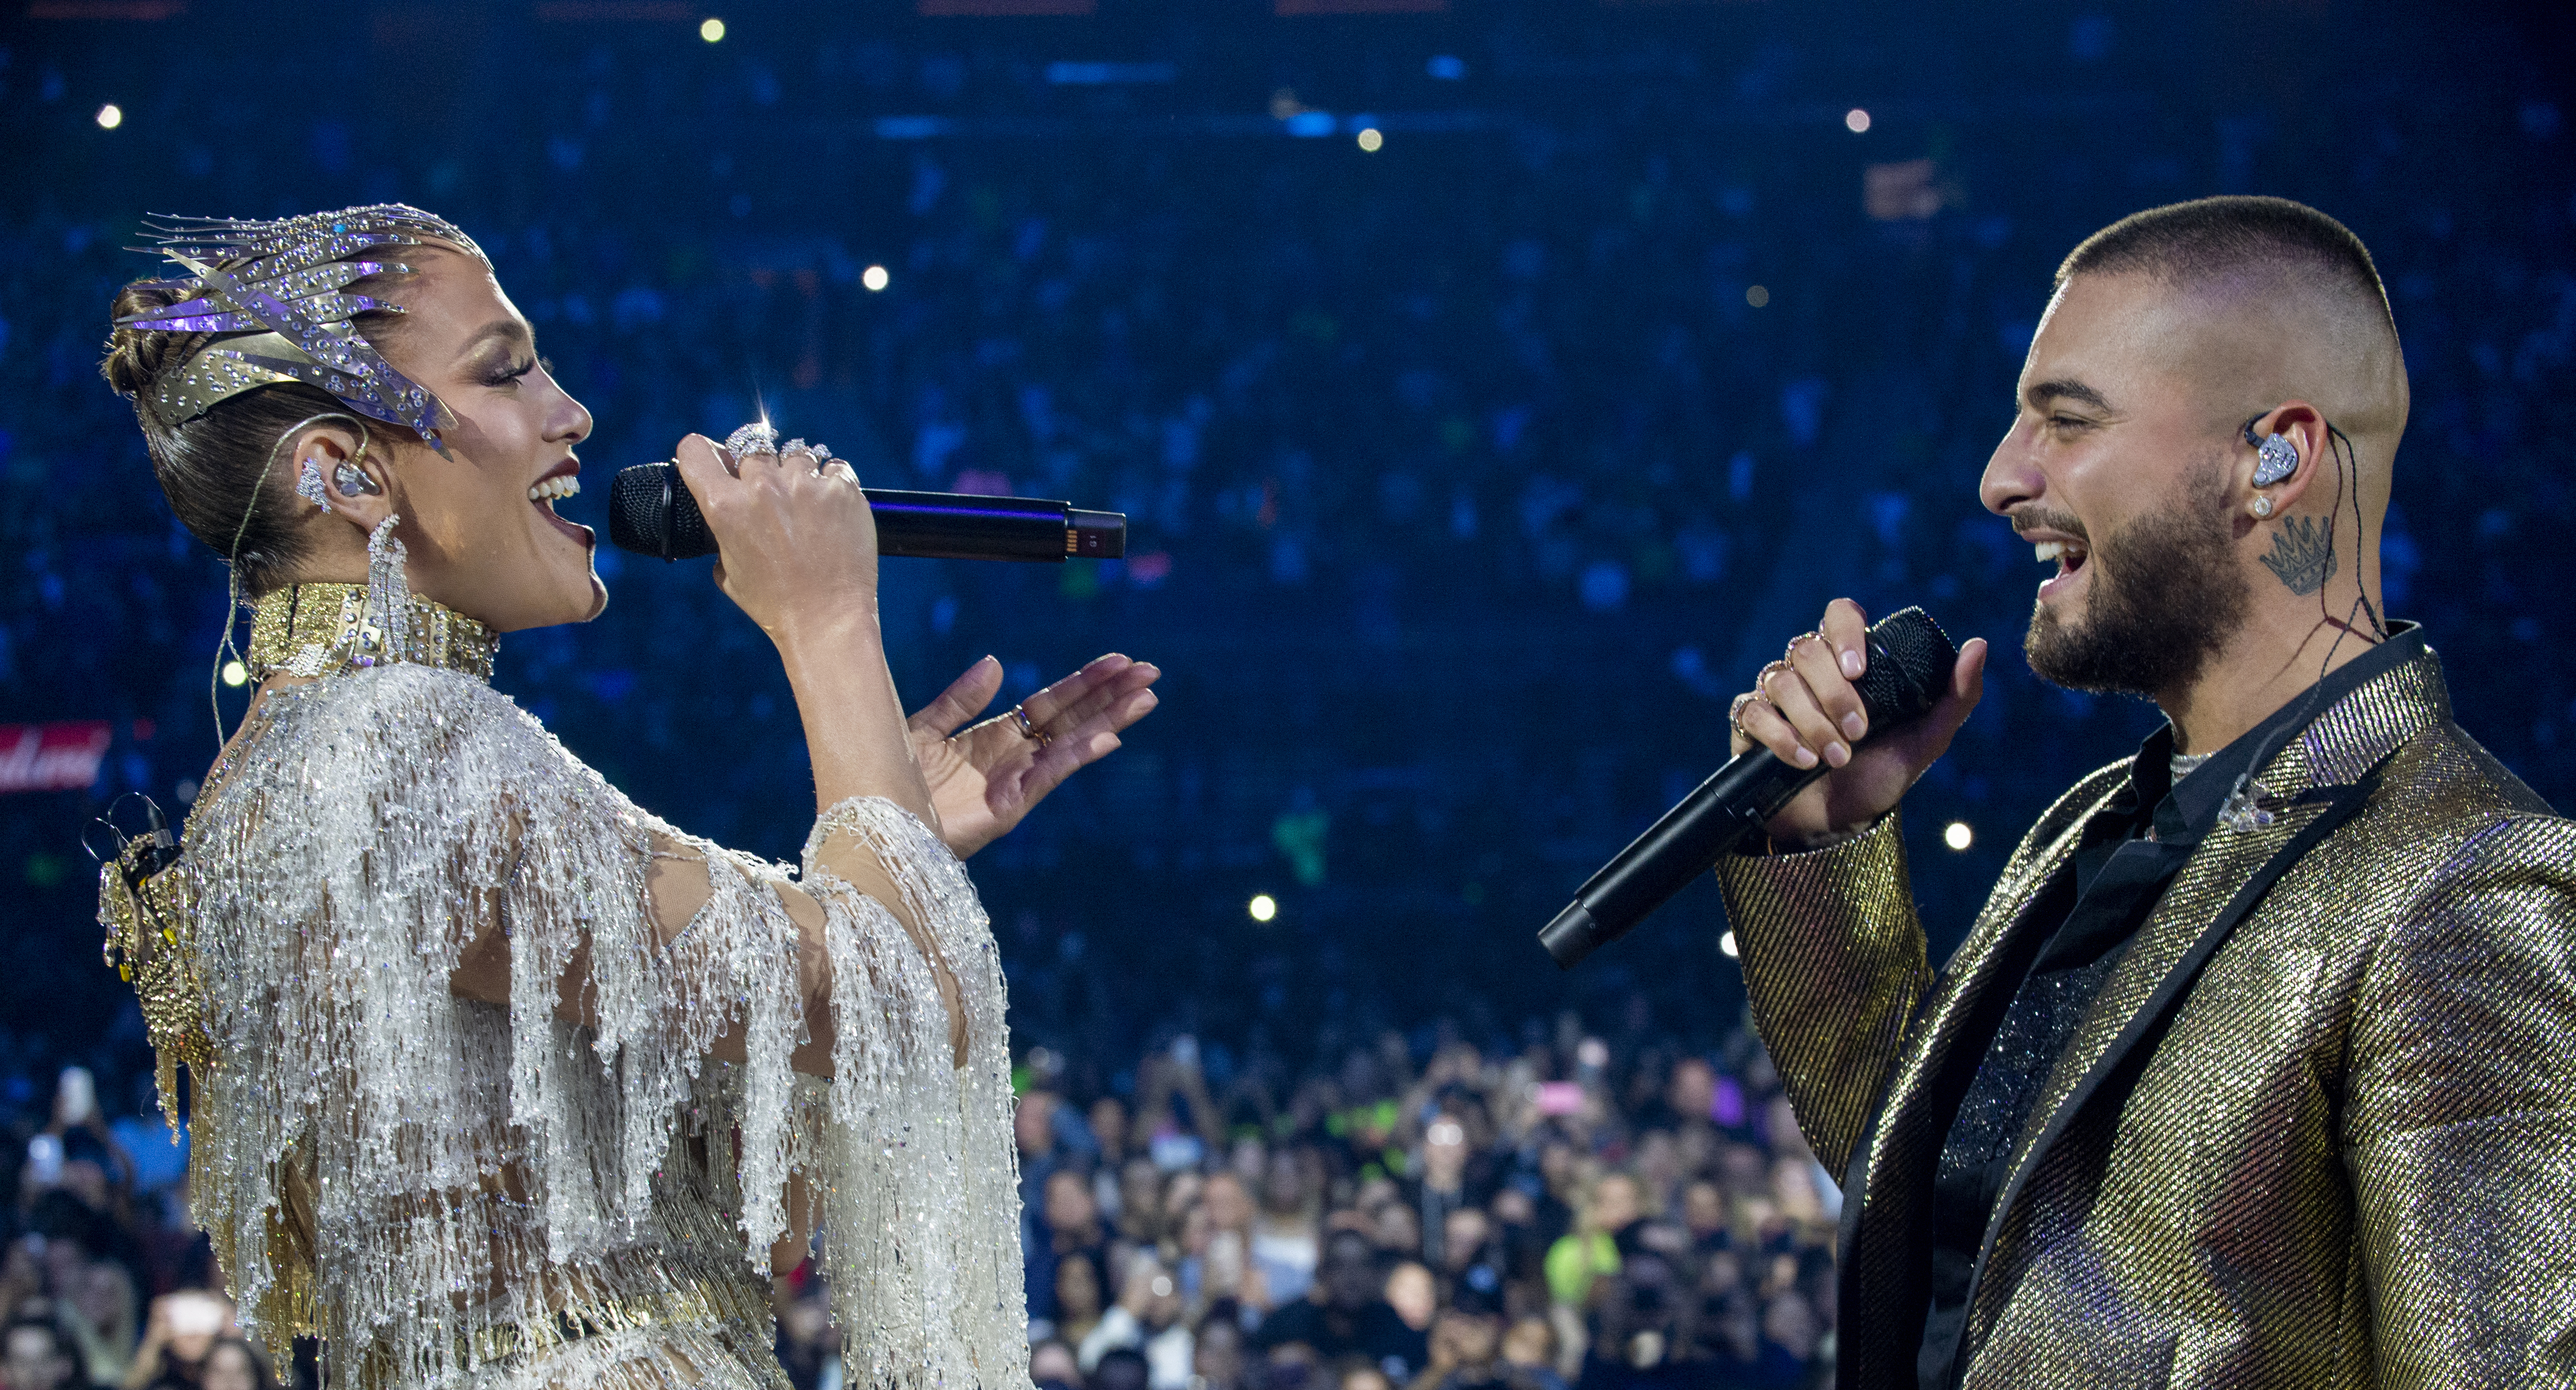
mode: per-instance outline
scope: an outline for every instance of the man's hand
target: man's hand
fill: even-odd
[[[1103,656],[1022,703],[1027,728],[1011,713],[957,731],[988,706],[1002,685],[1002,665],[989,656],[976,663],[935,700],[907,720],[909,736],[936,809],[943,840],[962,860],[1015,827],[1031,808],[1076,771],[1120,747],[1119,734],[1155,708],[1159,698],[1148,689],[1160,676],[1158,667],[1114,654]]]
[[[1758,745],[1797,767],[1827,766],[1829,773],[1795,797],[1766,827],[1776,845],[1784,849],[1808,848],[1865,830],[1892,810],[1928,766],[1943,754],[1981,696],[1987,642],[1972,638],[1960,651],[1947,692],[1924,718],[1863,749],[1856,746],[1869,734],[1867,715],[1853,682],[1866,671],[1868,617],[1854,601],[1839,598],[1829,605],[1819,629],[1793,640],[1783,660],[1765,668],[1753,690],[1736,698],[1730,747],[1738,755]]]

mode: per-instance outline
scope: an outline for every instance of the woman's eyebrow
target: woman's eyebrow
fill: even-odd
[[[524,323],[516,319],[495,320],[468,337],[460,350],[460,357],[469,354],[488,340],[498,339],[533,345],[532,334]]]

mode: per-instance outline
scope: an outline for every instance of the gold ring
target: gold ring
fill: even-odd
[[[1009,712],[1009,716],[1023,737],[1039,744],[1042,750],[1052,743],[1052,736],[1036,728],[1023,706],[1015,705]]]
[[[1790,639],[1784,651],[1783,662],[1793,662],[1795,658],[1794,653],[1798,643],[1812,638],[1822,642],[1821,632],[1815,630],[1811,630]]]
[[[1765,699],[1769,700],[1766,682],[1775,671],[1786,671],[1794,673],[1794,668],[1788,660],[1784,659],[1767,663],[1757,674],[1755,685],[1756,691],[1761,693]]]
[[[1742,712],[1750,704],[1758,700],[1766,704],[1770,703],[1767,698],[1752,692],[1746,692],[1736,696],[1730,708],[1729,721],[1735,732],[1742,736],[1750,743],[1758,742],[1742,722]]]

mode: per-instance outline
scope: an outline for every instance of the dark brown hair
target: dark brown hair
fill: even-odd
[[[2154,208],[2128,216],[2085,239],[2063,261],[2055,278],[2059,287],[2078,273],[2143,273],[2178,282],[2199,281],[2262,268],[2293,268],[2319,274],[2338,288],[2365,297],[2392,327],[2384,284],[2364,243],[2338,220],[2305,204],[2277,197],[2237,195],[2206,198]]]
[[[347,406],[316,387],[297,382],[266,386],[223,400],[204,414],[175,427],[164,425],[144,403],[164,372],[179,371],[217,335],[118,327],[108,340],[100,373],[116,391],[132,400],[159,483],[176,516],[192,534],[229,559],[244,596],[255,596],[283,583],[307,553],[302,502],[289,480],[269,476],[286,431],[318,414],[349,413]],[[196,293],[193,281],[146,279],[124,285],[112,302],[112,320],[184,302]],[[354,320],[362,335],[380,347],[399,314],[371,310]],[[368,419],[367,436],[380,446],[389,439],[417,439],[408,429]],[[383,294],[390,277],[369,277],[350,286],[351,292]]]

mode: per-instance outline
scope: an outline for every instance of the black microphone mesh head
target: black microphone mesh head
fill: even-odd
[[[675,464],[665,462],[639,465],[620,470],[612,480],[609,521],[610,541],[623,550],[665,559],[693,558],[714,553],[717,547]]]
[[[1938,625],[1920,607],[1909,607],[1882,618],[1868,629],[1869,656],[1865,673],[1855,684],[1874,728],[1906,723],[1928,712],[1947,689],[1958,653]]]

